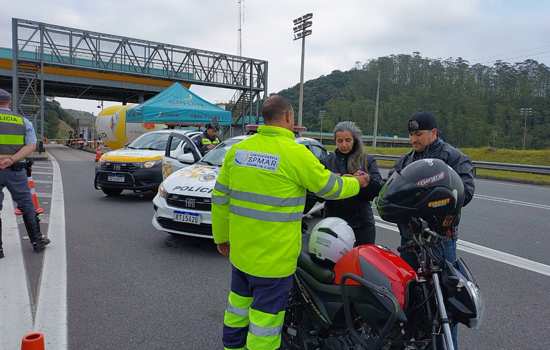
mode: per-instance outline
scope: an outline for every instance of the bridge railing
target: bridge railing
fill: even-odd
[[[18,60],[30,61],[64,66],[141,75],[171,79],[183,80],[195,84],[262,92],[267,91],[267,61],[251,58],[168,44],[78,29],[22,19],[13,18],[12,23],[14,40],[12,45]]]

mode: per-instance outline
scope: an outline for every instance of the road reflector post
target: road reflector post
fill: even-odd
[[[33,204],[37,215],[42,214],[43,214],[45,210],[40,205],[38,196],[36,192],[35,185],[34,181],[32,177],[32,161],[27,161],[26,167],[26,171],[28,180],[28,186],[30,190]],[[16,208],[15,211],[15,215],[21,216],[23,213],[20,208]]]
[[[22,340],[21,346],[21,350],[45,350],[45,347],[44,334],[39,332],[33,332],[24,336]]]

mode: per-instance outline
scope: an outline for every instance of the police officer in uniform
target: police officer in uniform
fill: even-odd
[[[408,130],[411,145],[413,149],[398,160],[393,171],[400,171],[412,162],[422,159],[429,158],[441,159],[459,174],[462,180],[465,194],[464,207],[472,200],[475,188],[473,166],[471,160],[463,153],[440,138],[435,117],[431,112],[417,112],[412,115],[408,122]],[[456,244],[458,232],[458,219],[456,225],[449,232],[445,232],[448,238],[444,242],[442,255],[448,261],[453,263],[457,260],[456,251]],[[410,240],[411,235],[407,225],[400,224],[398,226],[401,236],[401,244],[404,245]],[[414,255],[409,252],[402,252],[401,256],[412,266],[416,266]],[[454,347],[457,350],[457,326],[456,324],[451,327],[451,332],[453,337]]]
[[[197,142],[196,142],[203,156],[207,153],[221,142],[217,135],[217,127],[212,124],[207,124],[206,129],[203,134],[201,138],[198,138]]]
[[[301,224],[307,189],[324,199],[342,199],[357,195],[361,187],[368,185],[366,175],[340,177],[325,168],[305,146],[296,143],[293,131],[294,113],[291,105],[282,96],[272,95],[263,103],[262,112],[266,125],[258,127],[258,133],[236,144],[228,151],[217,179],[212,198],[212,225],[214,240],[221,254],[229,257],[232,267],[231,286],[224,318],[223,339],[224,349],[270,350],[279,349],[281,341],[281,333],[288,296],[292,286],[292,281],[301,247]]]
[[[23,213],[23,219],[32,245],[35,252],[41,252],[50,241],[50,240],[41,234],[39,224],[32,201],[30,190],[27,183],[24,158],[31,154],[35,150],[37,141],[34,129],[31,123],[24,117],[11,111],[10,107],[11,95],[6,91],[0,88],[0,211],[4,197],[2,191],[5,186],[9,190],[13,199],[17,204]],[[0,223],[0,259],[5,255],[2,248],[1,220]]]

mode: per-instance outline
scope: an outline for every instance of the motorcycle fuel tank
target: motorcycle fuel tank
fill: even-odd
[[[416,279],[416,272],[403,259],[388,249],[374,244],[367,244],[353,248],[337,262],[334,268],[335,276],[334,280],[336,284],[340,284],[343,275],[350,273],[357,275],[371,282],[387,288],[394,294],[402,309],[404,309],[406,300],[407,287],[410,282]],[[359,285],[358,282],[348,279],[345,284],[354,285]]]

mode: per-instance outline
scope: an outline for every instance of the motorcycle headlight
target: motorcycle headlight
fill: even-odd
[[[155,166],[160,164],[160,160],[156,160],[154,161],[148,161],[143,163],[143,167],[146,168],[151,168]]]
[[[167,192],[163,185],[164,184],[160,184],[158,188],[158,195],[163,198],[167,198],[168,193]]]
[[[476,317],[470,318],[468,327],[478,329],[481,325],[485,307],[479,288],[474,282],[470,281],[466,281],[465,287],[474,303],[476,311]]]
[[[447,262],[447,267],[444,274],[446,282],[447,296],[446,305],[451,316],[454,321],[462,323],[470,328],[479,328],[481,324],[484,313],[485,306],[483,300],[479,287],[475,281],[471,272],[468,268],[463,259],[459,258],[454,264]]]

